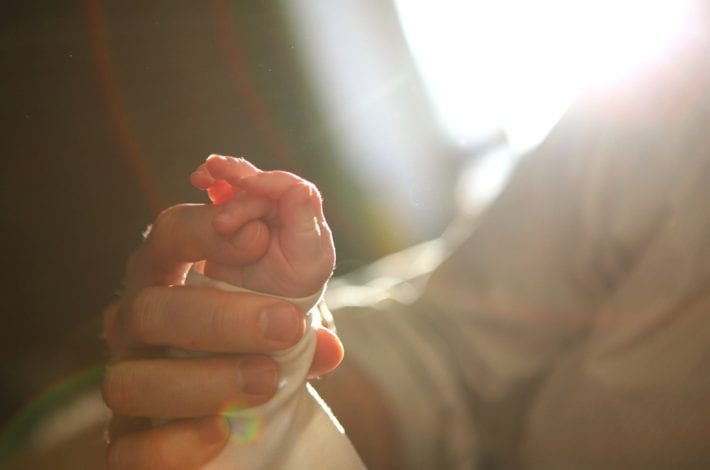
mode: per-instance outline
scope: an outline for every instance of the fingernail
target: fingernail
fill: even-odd
[[[223,417],[217,416],[211,416],[202,419],[198,426],[197,433],[201,441],[206,444],[216,444],[225,441],[228,435],[228,429],[229,427],[227,422]]]
[[[295,343],[303,335],[304,322],[302,316],[299,311],[292,306],[279,304],[271,306],[261,311],[259,319],[259,326],[264,337],[268,340],[291,343]]]
[[[238,373],[240,381],[241,389],[244,393],[252,395],[265,395],[275,392],[278,373],[273,362],[265,357],[244,357],[239,364]]]

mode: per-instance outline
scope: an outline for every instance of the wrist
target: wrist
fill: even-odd
[[[195,263],[188,272],[185,283],[191,285],[215,287],[234,292],[241,292],[250,293],[288,302],[297,307],[302,313],[306,314],[315,307],[322,301],[327,285],[326,281],[321,288],[309,295],[299,297],[283,296],[251,289],[217,279],[214,279],[204,273],[204,263]]]

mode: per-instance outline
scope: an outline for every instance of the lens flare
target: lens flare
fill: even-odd
[[[71,435],[72,428],[82,426],[86,420],[95,417],[94,399],[90,401],[92,413],[80,415],[66,411],[81,398],[88,394],[95,393],[103,377],[105,368],[100,366],[82,371],[52,385],[32,400],[0,430],[0,464],[19,450],[28,447],[36,448],[51,445],[50,439],[41,431],[56,430],[60,425],[64,435]],[[108,410],[100,403],[98,412],[108,414]],[[56,437],[59,433],[53,432],[52,437]],[[86,411],[86,407],[81,407],[80,411]]]
[[[220,414],[228,419],[230,428],[230,440],[237,443],[246,444],[257,441],[262,433],[263,425],[263,420],[259,413],[252,409],[230,405],[223,410]]]

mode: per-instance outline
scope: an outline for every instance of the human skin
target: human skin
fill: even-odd
[[[297,176],[286,172],[263,172],[244,160],[220,156],[210,156],[190,178],[194,186],[207,191],[212,201],[224,209],[213,220],[214,229],[224,235],[230,235],[250,217],[259,217],[267,224],[270,236],[267,251],[263,258],[243,269],[206,263],[205,270],[211,277],[281,295],[306,296],[321,288],[333,271],[334,251],[331,234],[323,215],[322,202],[318,190],[311,184]],[[396,433],[387,406],[377,390],[355,364],[344,363],[336,372],[314,384],[343,424],[360,455],[371,469],[387,469],[398,468],[396,450]],[[259,273],[277,274],[264,280],[249,274],[255,267]]]
[[[268,233],[261,221],[248,222],[228,238],[216,233],[211,222],[222,208],[214,205],[177,205],[159,215],[145,241],[131,256],[126,267],[123,296],[105,310],[104,335],[113,356],[102,386],[104,401],[114,412],[109,431],[111,442],[107,449],[107,464],[111,469],[176,468],[198,468],[217,456],[227,442],[229,432],[226,422],[218,414],[228,406],[254,406],[268,401],[275,392],[278,373],[275,363],[267,354],[292,346],[301,338],[305,328],[301,313],[287,302],[256,294],[224,292],[209,288],[182,285],[185,274],[193,262],[210,259],[234,265],[245,265],[263,257]],[[342,345],[334,334],[324,328],[317,331],[317,347],[310,373],[314,376],[324,375],[336,367],[343,355]],[[165,358],[165,348],[176,348],[210,353],[210,357]],[[152,419],[171,420],[159,426],[151,426]]]
[[[205,260],[204,269],[207,275],[244,287],[280,295],[299,297],[316,293],[331,274],[334,262],[331,234],[324,220],[319,192],[309,183],[289,173],[275,172],[247,181],[262,172],[241,159],[211,157],[190,178],[196,187],[207,190],[214,205],[179,205],[160,214],[144,244],[130,257],[126,270],[126,294],[106,311],[105,336],[115,358],[102,387],[106,403],[115,411],[110,428],[111,442],[106,454],[109,468],[198,468],[218,455],[226,443],[229,431],[224,420],[216,414],[227,406],[254,406],[269,400],[275,391],[277,376],[275,364],[266,354],[294,345],[306,329],[300,312],[288,303],[265,296],[181,285],[186,272],[194,261]],[[368,468],[397,468],[396,435],[386,406],[376,389],[354,364],[345,364],[339,372],[315,383],[346,429]],[[322,377],[334,369],[343,358],[342,343],[329,330],[319,329],[310,378]],[[213,353],[213,358],[168,359],[164,355],[165,347]],[[151,426],[154,419],[171,420],[160,426]],[[275,278],[264,273],[280,273]]]
[[[283,171],[262,171],[244,159],[212,155],[193,174],[191,178],[193,185],[208,192],[213,203],[222,208],[212,221],[213,229],[222,236],[232,236],[250,221],[258,220],[266,227],[268,236],[260,233],[255,237],[261,244],[261,238],[266,239],[264,254],[255,261],[238,265],[220,260],[208,259],[203,267],[206,275],[242,287],[276,295],[295,298],[309,296],[320,292],[332,274],[335,262],[335,253],[332,235],[324,216],[320,193],[313,184],[291,173]]]

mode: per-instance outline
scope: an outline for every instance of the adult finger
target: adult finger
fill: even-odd
[[[148,359],[120,362],[108,368],[102,384],[102,392],[105,403],[117,414],[136,417],[149,417],[159,419],[172,419],[211,415],[235,407],[250,407],[264,403],[275,394],[278,377],[277,364],[268,356],[246,355],[196,358]]]
[[[151,287],[141,290],[134,298],[125,314],[127,335],[135,342],[145,345],[164,346],[194,351],[234,353],[266,353],[288,348],[296,343],[302,336],[305,330],[305,319],[293,304],[267,297],[248,293],[232,292],[206,287],[176,286],[172,287]]]
[[[126,270],[125,285],[128,293],[133,293],[146,286],[180,284],[191,262],[206,259],[213,259],[235,265],[247,264],[261,257],[268,246],[269,232],[265,224],[258,220],[247,222],[239,231],[227,237],[218,234],[212,227],[211,221],[221,208],[217,206],[198,204],[181,204],[167,209],[160,214],[153,225],[145,241],[133,254],[129,259]]]
[[[209,416],[201,418],[172,421],[166,424],[125,435],[112,441],[107,450],[107,465],[112,470],[137,470],[160,469],[171,470],[200,468],[216,457],[226,445],[229,435],[229,429],[226,420],[219,416]]]
[[[132,417],[113,414],[111,417],[107,430],[109,443],[121,436],[127,434],[133,433],[152,427],[152,422],[149,418],[141,417]]]

